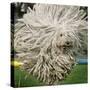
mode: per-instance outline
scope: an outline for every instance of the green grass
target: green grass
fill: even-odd
[[[59,83],[62,84],[73,84],[86,83],[88,82],[88,65],[77,65],[72,71],[70,74],[71,75],[67,75],[69,76],[64,80]]]
[[[59,84],[72,84],[83,83],[87,83],[87,65],[77,65],[68,76],[65,80],[59,82]],[[25,76],[29,73],[19,70],[21,69],[15,68],[15,78],[14,76],[15,80],[15,87],[26,87],[37,86],[41,86],[45,84],[43,83],[42,82],[38,80],[34,77],[30,75],[28,75],[28,76],[25,80]]]
[[[15,68],[15,74],[14,72],[15,76],[14,74],[15,78],[14,76],[15,83],[15,87],[27,87],[38,86],[42,86],[43,85],[41,81],[37,80],[36,78],[31,75],[28,74],[28,73],[17,68]]]

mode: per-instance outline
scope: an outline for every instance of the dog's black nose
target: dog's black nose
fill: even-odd
[[[72,44],[72,42],[68,41],[66,41],[65,45],[67,46],[71,46]]]
[[[71,43],[68,41],[67,40],[66,45],[69,45]]]
[[[64,34],[60,34],[60,37],[64,36],[62,35]]]

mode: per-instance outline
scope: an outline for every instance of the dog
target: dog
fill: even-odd
[[[17,53],[16,54],[20,61],[24,63],[22,67],[29,73],[37,77],[37,79],[38,79],[44,82],[45,84],[50,85],[56,84],[60,81],[64,79],[71,71],[76,64],[76,59],[75,53],[78,53],[78,49],[82,48],[82,46],[81,42],[86,42],[81,39],[81,35],[83,35],[86,31],[87,33],[87,26],[86,14],[84,10],[80,9],[80,7],[78,6],[59,5],[57,5],[51,4],[53,5],[47,4],[35,4],[32,10],[29,6],[26,14],[24,14],[23,18],[18,20],[18,21],[15,25],[14,44],[14,49],[15,49]]]

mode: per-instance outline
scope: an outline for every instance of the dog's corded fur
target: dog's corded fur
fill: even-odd
[[[80,35],[78,34],[83,34],[83,31],[87,30],[87,23],[84,10],[80,10],[80,7],[78,6],[73,6],[57,5],[41,4],[35,4],[32,11],[29,7],[27,14],[25,14],[23,18],[19,20],[17,24],[15,26],[14,46],[14,47],[17,53],[18,58],[24,63],[23,67],[30,73],[34,75],[39,79],[43,81],[44,83],[49,84],[54,84],[61,80],[65,78],[71,70],[73,66],[76,62],[75,61],[74,53],[78,51],[78,48],[82,47],[80,41],[81,43]]]

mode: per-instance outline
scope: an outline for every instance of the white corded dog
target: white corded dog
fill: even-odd
[[[65,78],[71,70],[72,68],[75,64],[76,63],[74,53],[78,53],[78,49],[82,47],[81,44],[82,41],[81,40],[80,34],[83,35],[85,31],[86,33],[87,31],[87,23],[86,18],[88,17],[85,17],[86,14],[83,9],[82,11],[79,6],[72,6],[58,5],[40,4],[36,4],[35,6],[34,4],[33,10],[29,8],[27,14],[25,14],[23,18],[18,21],[15,26],[14,46],[14,47],[17,53],[18,58],[24,63],[23,65],[24,69],[28,71],[29,73],[34,75],[40,80],[47,84],[57,84],[58,82],[59,81]]]

